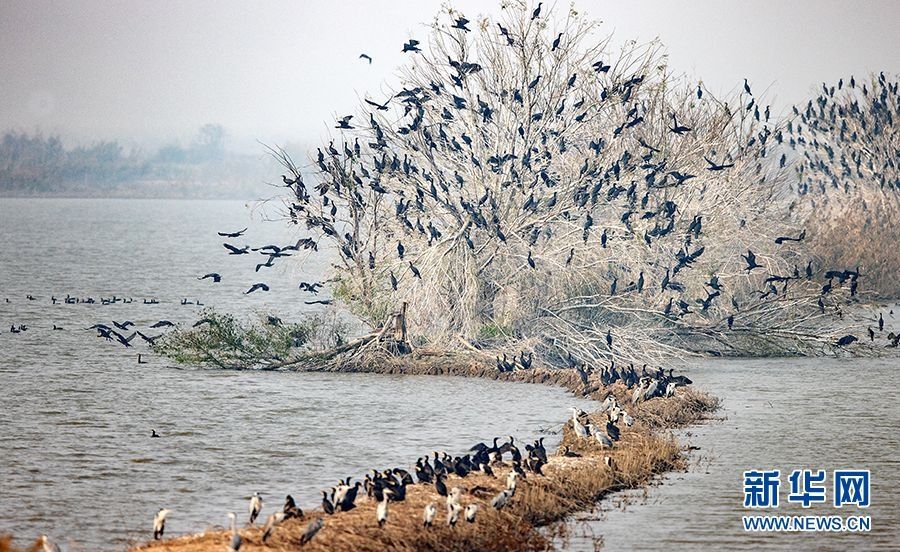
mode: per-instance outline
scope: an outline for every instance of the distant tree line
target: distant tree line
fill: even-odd
[[[226,133],[222,125],[208,124],[200,128],[195,138],[186,146],[175,144],[166,145],[151,153],[128,149],[117,141],[100,141],[89,146],[65,147],[60,136],[16,131],[7,131],[0,142],[0,192],[30,195],[38,195],[81,191],[98,194],[119,190],[124,186],[144,182],[218,183],[238,180],[250,184],[259,184],[253,172],[259,170],[257,157],[226,153],[224,145]]]
[[[87,182],[98,187],[107,187],[127,180],[141,178],[147,172],[146,162],[138,159],[136,155],[124,155],[122,146],[114,141],[99,142],[87,147],[65,148],[59,136],[30,135],[24,132],[7,132],[0,143],[0,189],[38,193],[59,191],[73,185]]]

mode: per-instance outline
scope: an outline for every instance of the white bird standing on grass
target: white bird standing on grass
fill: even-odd
[[[464,516],[465,520],[469,523],[474,523],[476,516],[478,508],[477,504],[468,504],[465,509]]]
[[[600,412],[604,412],[611,409],[617,405],[617,403],[614,395],[610,394],[605,399],[601,405]]]
[[[379,527],[383,527],[387,520],[388,515],[389,511],[388,506],[388,502],[390,498],[391,493],[386,490],[383,494],[383,498],[381,502],[377,505],[376,510],[376,519]]]
[[[612,440],[595,425],[590,423],[590,429],[595,439],[602,447],[607,448],[611,448],[613,444]]]
[[[155,515],[153,521],[153,536],[154,540],[158,540],[162,538],[164,533],[165,527],[166,517],[171,511],[162,507]]]
[[[449,501],[447,505],[448,509],[448,513],[447,524],[454,528],[459,519],[460,512],[462,511],[462,507],[457,503],[450,503]]]
[[[430,503],[425,506],[423,516],[423,527],[431,527],[436,516],[437,510],[435,503]]]
[[[642,380],[635,388],[632,398],[632,405],[636,404],[640,401],[643,396],[644,392],[644,383]]]
[[[264,530],[262,536],[262,541],[264,544],[272,534],[277,526],[281,524],[286,519],[287,515],[285,512],[281,511],[269,515],[264,526]]]
[[[588,437],[588,433],[584,425],[579,422],[578,417],[578,409],[572,407],[573,413],[572,422],[574,431],[578,437],[583,438]]]
[[[249,515],[250,513],[249,522],[251,525],[255,522],[261,511],[263,506],[263,502],[258,492],[255,492],[250,499],[249,508]]]
[[[320,517],[309,523],[300,538],[300,544],[304,545],[311,541],[316,535],[320,531],[324,524],[324,520]]]
[[[237,530],[236,523],[237,515],[233,512],[229,512],[228,515],[230,519],[230,523],[231,527],[232,537],[229,545],[228,552],[238,552],[242,545],[242,539]]]
[[[462,493],[462,487],[453,487],[447,497],[446,502],[447,502],[448,516],[447,521],[448,525],[453,526],[458,522],[462,508],[459,501]]]
[[[506,485],[506,489],[512,493],[514,493],[516,489],[517,485],[517,481],[518,473],[514,471],[510,471],[507,476]]]
[[[513,496],[513,492],[509,490],[504,490],[493,498],[491,502],[492,507],[499,511],[508,504],[509,499]]]

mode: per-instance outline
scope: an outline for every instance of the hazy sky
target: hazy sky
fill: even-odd
[[[395,75],[395,69],[403,60],[401,44],[410,37],[425,39],[424,23],[441,10],[441,0],[317,1],[88,1],[0,0],[0,130],[11,128],[61,133],[81,141],[115,138],[155,144],[175,138],[187,139],[202,123],[220,122],[238,142],[310,142],[326,135],[336,113],[352,113],[367,90],[377,99],[382,82]],[[616,33],[617,39],[635,38],[644,41],[659,37],[668,48],[671,69],[700,77],[714,93],[735,90],[747,76],[757,92],[769,86],[780,106],[804,100],[813,87],[852,73],[860,75],[872,70],[900,72],[900,43],[897,38],[900,2],[706,0],[702,1],[644,0],[616,1],[576,0],[575,8],[604,22],[604,29]],[[479,14],[499,12],[499,0],[458,0],[451,3],[474,21]],[[357,57],[363,51],[375,59],[371,66]]]

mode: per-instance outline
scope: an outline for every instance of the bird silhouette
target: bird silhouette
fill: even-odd
[[[692,130],[692,128],[684,125],[679,124],[677,120],[677,116],[673,113],[672,118],[673,116],[673,126],[669,128],[672,133],[679,135],[683,134]]]
[[[858,340],[857,336],[850,335],[846,335],[842,337],[837,341],[837,346],[842,347],[847,346]]]
[[[421,273],[420,272],[417,267],[416,268],[410,260],[409,264],[409,268],[416,278],[422,279]]]
[[[380,104],[375,102],[368,99],[363,100],[368,104],[374,107],[378,110],[382,111],[386,111],[390,109],[388,105],[390,100],[389,100],[383,104]]]
[[[704,157],[708,164],[707,170],[716,172],[718,171],[722,171],[729,168],[734,167],[734,163],[725,163],[719,164],[713,161],[706,157]]]
[[[551,51],[555,51],[560,45],[563,34],[564,33],[560,32],[552,44]]]
[[[408,52],[421,52],[421,50],[418,46],[419,42],[418,40],[411,39],[406,43],[404,43],[402,51],[403,53]]]
[[[245,229],[235,232],[218,232],[218,235],[223,237],[234,238],[239,237],[244,234],[247,230],[249,228],[243,228]]]
[[[747,255],[741,255],[746,261],[748,266],[744,269],[749,273],[756,268],[765,268],[756,262],[756,255],[752,251],[748,249]]]
[[[452,28],[460,29],[468,33],[470,30],[466,25],[471,21],[463,17],[457,18],[452,26]]]
[[[232,255],[249,254],[249,246],[244,246],[242,249],[227,243],[223,243],[223,247],[229,250],[229,254]]]
[[[778,237],[775,239],[775,243],[780,245],[787,241],[800,242],[806,237],[806,233],[804,229],[796,238],[783,236]]]

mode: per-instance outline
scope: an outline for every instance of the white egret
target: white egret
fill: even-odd
[[[423,516],[423,527],[431,527],[436,516],[437,510],[435,503],[430,503],[425,506]]]
[[[153,536],[154,540],[158,540],[162,538],[165,528],[166,517],[172,511],[164,508],[161,508],[155,515],[153,521]]]

